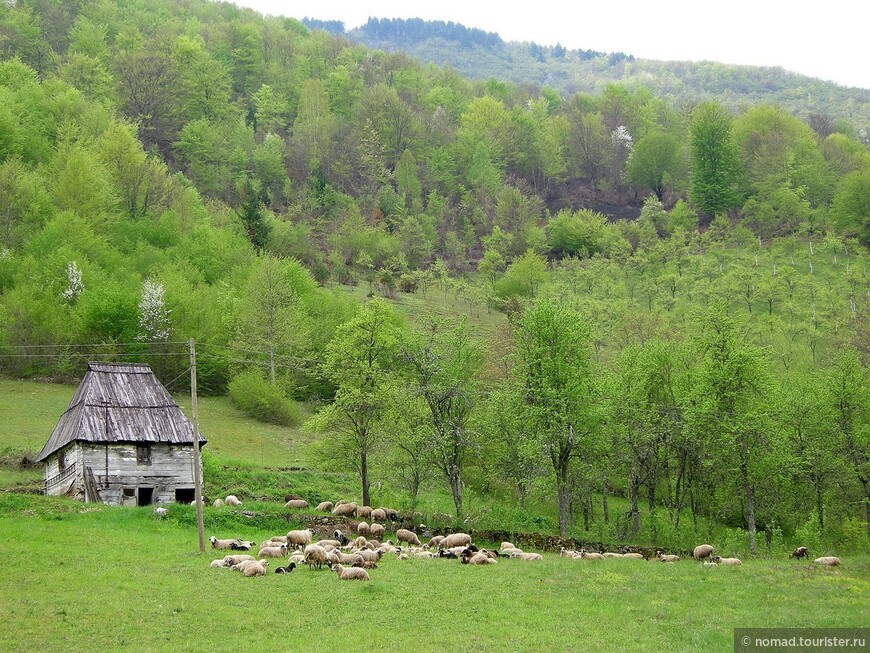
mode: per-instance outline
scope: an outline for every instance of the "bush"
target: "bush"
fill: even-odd
[[[246,371],[233,378],[228,387],[229,396],[234,404],[241,410],[251,417],[260,421],[287,426],[295,426],[301,422],[301,415],[298,406],[291,400],[287,398],[279,387],[270,383],[258,371]]]

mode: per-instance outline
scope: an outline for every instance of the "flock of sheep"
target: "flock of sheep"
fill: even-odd
[[[213,536],[209,539],[213,549],[234,551],[210,563],[212,568],[227,568],[241,572],[245,577],[264,576],[270,560],[279,559],[287,564],[275,568],[275,573],[289,573],[304,563],[311,569],[321,569],[325,566],[334,571],[340,580],[370,580],[368,570],[376,569],[383,555],[395,555],[398,560],[413,558],[439,558],[458,559],[462,564],[483,565],[494,564],[501,558],[535,561],[544,560],[540,553],[523,551],[509,542],[503,542],[498,550],[478,548],[467,533],[454,533],[444,536],[436,535],[423,545],[415,532],[400,527],[395,532],[395,543],[390,539],[382,541],[387,529],[381,522],[398,520],[398,512],[385,508],[373,508],[346,501],[320,503],[316,509],[339,516],[371,520],[358,522],[353,533],[346,534],[337,528],[330,539],[313,540],[314,530],[291,530],[285,535],[274,536],[260,544],[256,557],[250,553],[257,546],[255,542],[238,539],[219,539]],[[571,550],[563,547],[560,552],[561,557],[579,560],[645,559],[644,554],[628,551],[603,553]],[[741,559],[714,555],[714,546],[703,544],[694,548],[693,558],[705,567],[741,566]],[[680,556],[656,551],[656,560],[669,564],[679,562]],[[839,566],[839,557],[825,556],[813,561],[823,566]],[[302,509],[309,505],[303,499],[289,498],[285,507]],[[242,505],[235,496],[231,495],[224,500],[217,499],[213,505]],[[809,558],[807,547],[798,547],[790,555],[793,559]]]

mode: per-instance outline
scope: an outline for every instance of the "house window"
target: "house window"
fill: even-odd
[[[151,445],[149,444],[136,445],[137,457],[137,464],[147,465],[151,465]]]
[[[123,496],[126,497],[135,497],[135,488],[123,488]]]
[[[61,450],[58,454],[58,470],[60,474],[65,470],[67,466],[66,461],[66,454],[65,450]]]

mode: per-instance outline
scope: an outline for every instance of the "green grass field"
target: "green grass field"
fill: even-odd
[[[299,568],[293,574],[246,578],[235,572],[207,566],[219,553],[198,554],[195,529],[174,519],[178,512],[189,518],[190,508],[172,506],[168,520],[158,522],[148,508],[108,508],[34,497],[25,501],[0,498],[0,525],[8,551],[18,551],[7,566],[0,601],[0,649],[11,651],[121,651],[334,650],[349,651],[438,649],[468,651],[731,651],[734,627],[866,627],[870,591],[870,558],[844,558],[840,569],[823,569],[806,562],[766,559],[747,561],[741,568],[705,569],[688,559],[672,565],[640,561],[577,562],[546,553],[543,563],[504,560],[490,567],[464,566],[449,560],[400,560],[387,555],[371,573],[370,583],[339,582],[333,573]],[[277,533],[241,527],[214,534],[262,539]],[[213,509],[207,509],[207,524],[216,519]]]

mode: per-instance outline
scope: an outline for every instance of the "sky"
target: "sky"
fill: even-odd
[[[724,63],[782,67],[791,71],[848,86],[870,89],[870,39],[867,34],[870,5],[861,0],[829,0],[813,3],[790,0],[731,0],[715,3],[702,0],[626,0],[615,4],[600,0],[580,3],[569,0],[538,0],[534,2],[484,3],[472,0],[396,1],[327,0],[322,2],[283,0],[231,0],[237,5],[249,7],[266,14],[343,21],[347,31],[366,22],[370,16],[380,18],[415,18],[450,21],[500,34],[504,41],[526,41],[546,45],[560,44],[568,49],[590,49],[607,52],[622,52],[646,59],[692,61],[710,60]]]

